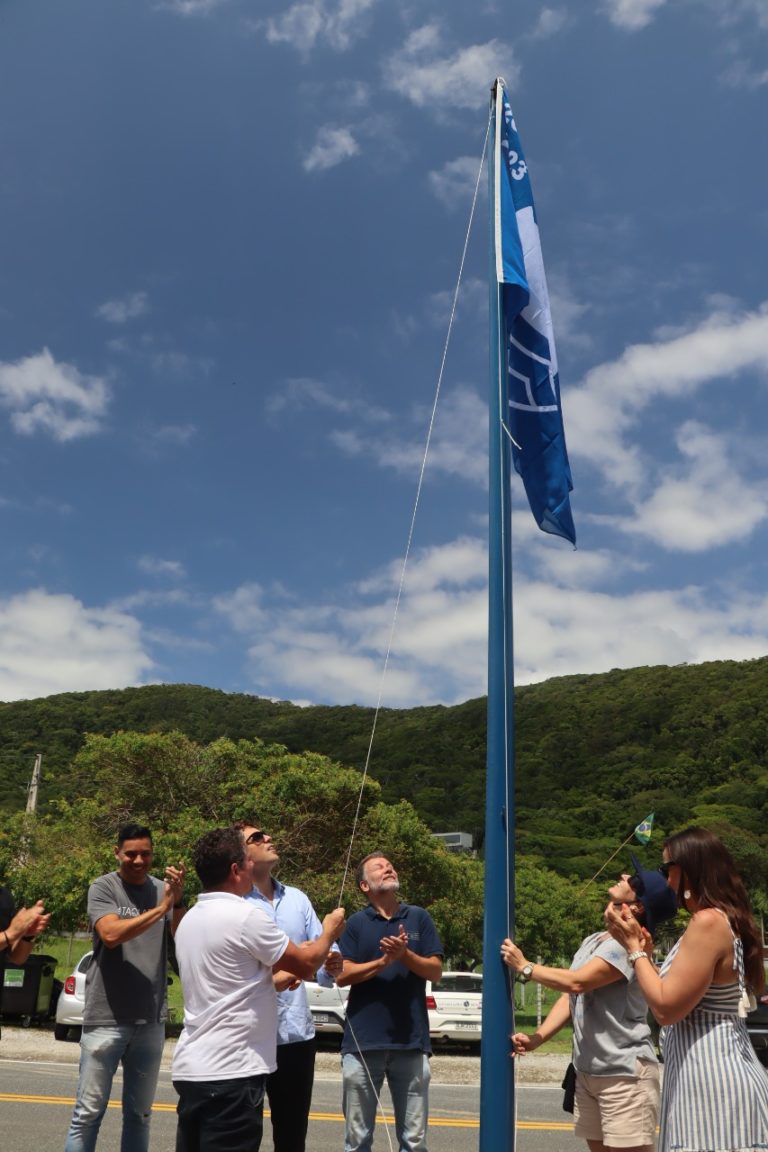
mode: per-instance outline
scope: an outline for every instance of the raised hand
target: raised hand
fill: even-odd
[[[24,936],[36,936],[43,932],[48,926],[51,916],[45,913],[43,900],[38,900],[31,908],[24,907],[18,911],[10,923],[9,928],[13,935]]]
[[[522,1056],[537,1049],[543,1041],[538,1036],[521,1033],[515,1033],[510,1036],[512,1047],[512,1056]]]
[[[178,868],[169,865],[165,870],[164,876],[165,886],[165,897],[170,905],[178,905],[182,901],[186,870],[183,864],[180,864]]]
[[[501,956],[505,964],[516,972],[521,972],[526,965],[527,961],[523,953],[514,943],[510,938],[506,938],[501,945]]]
[[[398,936],[384,936],[380,942],[380,947],[384,955],[390,963],[402,959],[408,947],[408,936],[403,925],[400,924]]]
[[[345,912],[343,907],[339,907],[324,917],[323,922],[323,930],[329,934],[334,941],[338,939],[343,933],[345,926]]]
[[[342,972],[343,968],[343,957],[341,953],[335,950],[330,950],[324,962],[323,966],[328,975],[334,978]]]

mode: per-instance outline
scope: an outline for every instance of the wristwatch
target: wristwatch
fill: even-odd
[[[518,982],[526,983],[531,979],[534,965],[528,962],[517,975]]]

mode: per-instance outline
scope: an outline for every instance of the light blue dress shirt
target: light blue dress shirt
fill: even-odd
[[[246,898],[254,901],[288,936],[293,943],[298,944],[317,939],[322,933],[322,925],[305,893],[296,887],[288,886],[273,878],[273,899],[269,900],[255,886]],[[308,1040],[314,1037],[315,1029],[303,981],[297,989],[280,991],[277,995],[278,1007],[278,1045]],[[316,977],[317,982],[325,987],[334,987],[334,981],[323,968],[319,968]]]

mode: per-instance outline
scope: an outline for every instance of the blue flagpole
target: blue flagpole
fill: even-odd
[[[485,841],[485,900],[479,1152],[501,1152],[515,1147],[515,1111],[514,1068],[509,1037],[513,1029],[510,974],[500,957],[501,942],[514,928],[514,713],[511,516],[511,446],[505,428],[508,405],[508,384],[500,312],[500,287],[497,281],[495,254],[499,130],[499,104],[497,100],[489,174],[489,195],[491,230],[490,276],[489,451],[490,482],[488,691]]]

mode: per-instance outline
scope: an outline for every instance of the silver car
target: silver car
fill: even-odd
[[[88,951],[82,957],[71,974],[67,977],[57,1002],[54,1032],[55,1039],[63,1041],[79,1041],[82,1029],[85,995],[85,977],[93,955],[93,951]]]
[[[342,1033],[344,1029],[346,1012],[346,1005],[349,993],[349,987],[339,988],[335,986],[327,988],[314,982],[306,981],[305,985],[309,1005],[317,1033]]]

